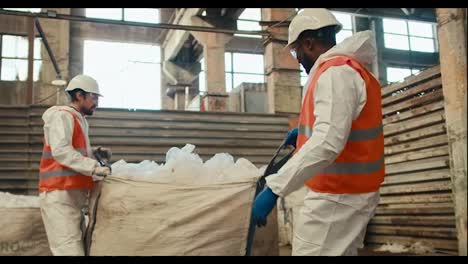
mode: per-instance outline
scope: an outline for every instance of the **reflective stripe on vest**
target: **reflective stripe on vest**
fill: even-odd
[[[52,158],[53,158],[51,151],[43,151],[42,156],[43,159]],[[75,148],[75,150],[79,152],[83,155],[87,155],[87,150],[85,149],[79,148]]]
[[[324,169],[323,173],[330,174],[369,174],[374,173],[380,170],[382,165],[384,164],[384,157],[382,156],[379,160],[372,162],[361,163],[349,162],[336,162]]]
[[[56,171],[42,172],[39,175],[41,179],[46,179],[52,177],[64,177],[69,176],[78,175],[80,174],[73,170],[54,170]]]
[[[374,139],[381,135],[383,132],[383,124],[380,124],[378,127],[366,129],[357,129],[351,130],[348,139],[348,141],[360,141]],[[312,134],[312,128],[308,126],[304,125],[299,125],[298,129],[298,133],[304,135],[309,138]]]
[[[309,83],[308,89],[304,98],[299,119],[297,146],[298,151],[313,134],[313,126],[315,122],[314,109],[314,90],[320,75],[332,66],[348,65],[361,75],[364,81],[367,95],[367,100],[357,119],[352,122],[351,129],[345,147],[332,164],[316,175],[312,175],[305,185],[314,191],[328,193],[364,193],[377,191],[383,181],[385,172],[384,155],[384,144],[381,105],[381,88],[378,82],[367,69],[352,58],[344,56],[338,56],[320,64]]]

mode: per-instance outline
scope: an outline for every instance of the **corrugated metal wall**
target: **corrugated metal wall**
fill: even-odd
[[[88,118],[90,125],[90,139],[93,146],[99,145],[110,147],[113,153],[112,162],[123,159],[129,162],[139,162],[146,159],[153,160],[160,163],[165,161],[165,154],[172,146],[181,147],[188,143],[196,145],[196,152],[205,160],[217,153],[225,152],[233,155],[236,159],[240,157],[246,158],[258,166],[266,165],[283,139],[288,130],[288,118],[284,116],[263,114],[188,112],[178,111],[132,111],[112,109],[99,109],[94,116]],[[0,191],[9,191],[17,193],[36,193],[39,162],[42,150],[43,124],[41,116],[47,107],[42,106],[20,107],[0,106]]]
[[[449,159],[448,138],[446,132],[444,112],[444,106],[439,65],[423,72],[418,75],[407,78],[404,82],[382,88],[382,100],[384,119],[386,178],[381,190],[381,200],[375,216],[369,224],[366,241],[369,246],[387,243],[413,244],[419,242],[429,244],[442,254],[457,254],[457,243],[454,213],[454,206],[452,200]]]

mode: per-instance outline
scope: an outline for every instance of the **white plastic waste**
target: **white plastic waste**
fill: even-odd
[[[0,208],[38,208],[40,207],[39,202],[39,196],[17,195],[6,192],[0,192]]]
[[[418,241],[418,242],[402,245],[404,244],[394,243],[388,243],[381,245],[378,249],[377,247],[376,251],[387,251],[393,253],[406,253],[404,252],[410,253],[424,255],[422,254],[427,254],[435,252],[434,248],[429,245],[422,243]]]
[[[166,163],[160,165],[153,161],[145,160],[139,163],[128,163],[124,160],[120,160],[112,164],[112,176],[115,176],[138,181],[199,185],[230,182],[244,178],[249,179],[260,176],[263,172],[264,168],[259,169],[253,164],[245,158],[240,158],[235,162],[233,156],[227,153],[217,153],[205,162],[200,158],[198,154],[193,153],[195,146],[187,143],[183,148],[172,147],[166,154]]]

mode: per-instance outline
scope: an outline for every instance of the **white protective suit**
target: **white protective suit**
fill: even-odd
[[[53,255],[80,256],[84,255],[83,237],[84,231],[84,218],[83,211],[87,209],[87,199],[89,191],[85,189],[76,189],[72,190],[56,190],[49,192],[41,192],[40,196],[41,212],[49,243]],[[67,106],[53,106],[45,111],[42,117],[44,122],[44,134],[46,142],[51,146],[53,158],[59,163],[72,169],[84,175],[91,175],[94,168],[98,166],[98,162],[92,158],[92,153],[89,141],[88,132],[88,123],[82,114],[71,107]],[[85,157],[73,148],[72,142],[74,123],[72,115],[68,112],[57,110],[62,109],[75,113],[83,130],[86,139],[88,152],[88,157]]]
[[[309,178],[324,169],[334,161],[345,147],[350,132],[352,121],[358,118],[366,102],[366,90],[364,81],[357,71],[347,65],[331,67],[320,76],[316,85],[314,99],[316,121],[311,136],[298,152],[275,174],[266,177],[266,183],[276,195],[283,197],[303,186]],[[379,200],[379,192],[360,194],[337,194],[319,193],[308,189],[304,199],[304,204],[294,225],[293,250],[292,255],[356,255],[358,248],[362,247],[367,224],[374,213]],[[375,38],[370,30],[357,33],[338,44],[320,56],[310,71],[308,80],[303,91],[303,99],[307,91],[308,85],[320,63],[338,55],[345,55],[353,57],[363,64],[370,64],[376,55]]]

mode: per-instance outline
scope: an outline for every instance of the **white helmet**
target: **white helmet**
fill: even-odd
[[[295,42],[301,33],[306,30],[316,30],[327,26],[336,25],[336,34],[342,29],[342,25],[337,20],[333,14],[328,10],[324,8],[305,8],[296,15],[291,22],[289,26],[289,30],[288,43],[286,47],[288,47],[291,43]]]
[[[75,89],[79,88],[85,91],[86,92],[97,94],[97,95],[102,96],[100,93],[98,84],[96,80],[89,76],[85,75],[77,75],[71,80],[65,90],[66,91],[71,91]]]

